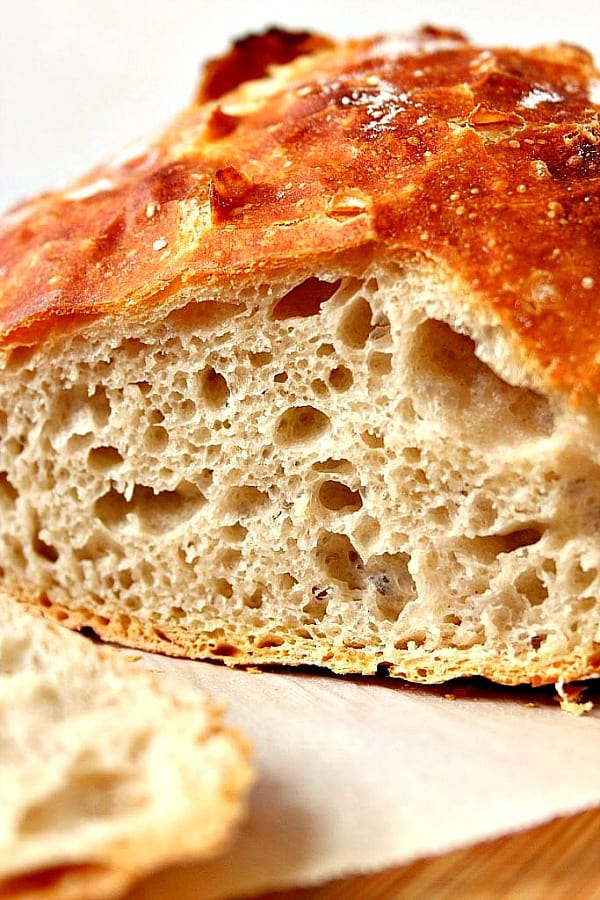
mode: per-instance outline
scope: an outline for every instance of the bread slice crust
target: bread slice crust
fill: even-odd
[[[199,692],[157,676],[115,650],[96,646],[58,625],[27,614],[21,606],[3,596],[0,600],[0,704],[3,709],[3,777],[2,838],[0,845],[0,895],[7,898],[62,900],[84,897],[91,900],[118,897],[139,877],[164,865],[212,856],[227,847],[241,818],[253,776],[248,761],[249,746],[240,735],[224,726],[219,713]]]

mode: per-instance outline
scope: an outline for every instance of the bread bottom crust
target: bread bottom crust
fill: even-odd
[[[570,654],[542,660],[536,665],[528,665],[516,658],[508,659],[484,651],[477,646],[467,650],[439,649],[431,652],[393,651],[390,655],[375,647],[371,650],[321,641],[318,646],[310,639],[282,631],[276,638],[278,644],[257,644],[238,633],[233,624],[226,639],[212,637],[207,633],[189,634],[185,629],[158,627],[140,618],[120,616],[121,622],[98,615],[82,606],[72,610],[43,596],[35,600],[18,598],[29,609],[75,630],[91,629],[101,640],[128,648],[157,653],[172,657],[222,662],[229,667],[265,666],[317,666],[337,675],[371,675],[384,674],[422,684],[440,684],[456,678],[469,677],[482,677],[506,686],[527,684],[536,687],[560,682],[566,683],[600,676],[600,650],[596,647],[589,648],[577,647]]]

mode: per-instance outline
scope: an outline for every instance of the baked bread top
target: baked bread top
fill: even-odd
[[[289,35],[277,30],[239,42],[228,55],[209,64],[197,98],[165,131],[111,159],[63,191],[45,194],[12,210],[0,223],[0,328],[4,344],[37,343],[51,328],[62,328],[82,318],[117,313],[143,302],[155,306],[185,282],[243,278],[297,261],[311,263],[348,250],[427,257],[467,288],[474,304],[507,329],[524,364],[540,379],[577,397],[600,393],[600,306],[596,301],[600,280],[600,76],[587,52],[566,44],[523,51],[474,47],[459,34],[426,27],[410,38],[381,37],[337,43],[305,34]]]

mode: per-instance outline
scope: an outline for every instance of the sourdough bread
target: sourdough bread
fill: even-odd
[[[120,154],[65,190],[34,199],[9,213],[1,225],[0,560],[5,591],[76,628],[91,627],[102,637],[166,653],[244,663],[318,664],[340,672],[388,672],[418,681],[441,681],[457,675],[482,675],[504,683],[568,680],[595,674],[600,663],[600,435],[599,76],[586,52],[566,45],[523,51],[474,47],[456,33],[425,29],[413,36],[337,43],[276,32],[238,44],[230,56],[211,62],[195,103],[161,134]]]
[[[0,895],[4,898],[54,898],[58,900],[92,900],[117,896],[140,874],[168,863],[212,855],[225,847],[240,818],[251,778],[245,745],[238,736],[222,727],[219,715],[199,693],[144,670],[114,650],[102,649],[56,625],[30,615],[11,600],[0,596],[0,720],[1,724],[0,809]]]

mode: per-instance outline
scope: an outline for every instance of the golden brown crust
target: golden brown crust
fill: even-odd
[[[176,282],[271,272],[291,261],[308,263],[339,251],[371,246],[398,257],[423,253],[470,286],[480,310],[504,323],[531,366],[549,382],[575,396],[600,393],[600,305],[596,300],[600,282],[600,167],[599,76],[587,54],[568,45],[527,51],[475,48],[455,34],[426,29],[410,39],[375,39],[337,44],[331,50],[311,39],[259,41],[248,55],[258,67],[247,71],[236,63],[211,64],[213,74],[231,67],[226,86],[298,50],[316,51],[274,71],[268,80],[243,84],[216,100],[189,107],[164,133],[149,144],[99,167],[69,190],[45,195],[15,209],[0,222],[0,327],[4,343],[36,342],[50,329],[145,302],[160,305],[161,292]],[[215,97],[223,91],[207,79],[201,95]],[[247,43],[232,54],[244,56]]]
[[[6,879],[0,881],[0,900],[107,900],[121,896],[135,878],[101,865],[89,864],[56,866],[48,869]]]
[[[304,31],[293,32],[276,27],[272,27],[260,34],[251,34],[235,41],[227,53],[222,56],[210,60],[206,63],[195,100],[199,103],[218,99],[244,82],[266,76],[270,67],[291,62],[299,56],[309,54],[333,46],[333,41],[323,36]]]
[[[113,620],[93,613],[83,606],[68,608],[43,597],[34,602],[31,598],[22,601],[30,610],[54,619],[75,630],[90,630],[103,640],[175,657],[218,661],[230,666],[296,666],[303,665],[323,667],[337,674],[375,675],[382,672],[417,683],[437,684],[459,677],[480,676],[505,685],[529,684],[536,687],[561,681],[568,682],[600,676],[600,652],[577,647],[568,656],[552,657],[540,655],[534,660],[507,656],[500,651],[496,654],[474,648],[458,657],[455,650],[439,650],[434,653],[412,654],[400,664],[392,664],[385,658],[385,650],[378,646],[359,647],[324,639],[317,642],[283,630],[264,639],[256,639],[232,623],[226,639],[203,632],[191,632],[183,628],[157,628],[149,621],[133,616],[120,616]]]

